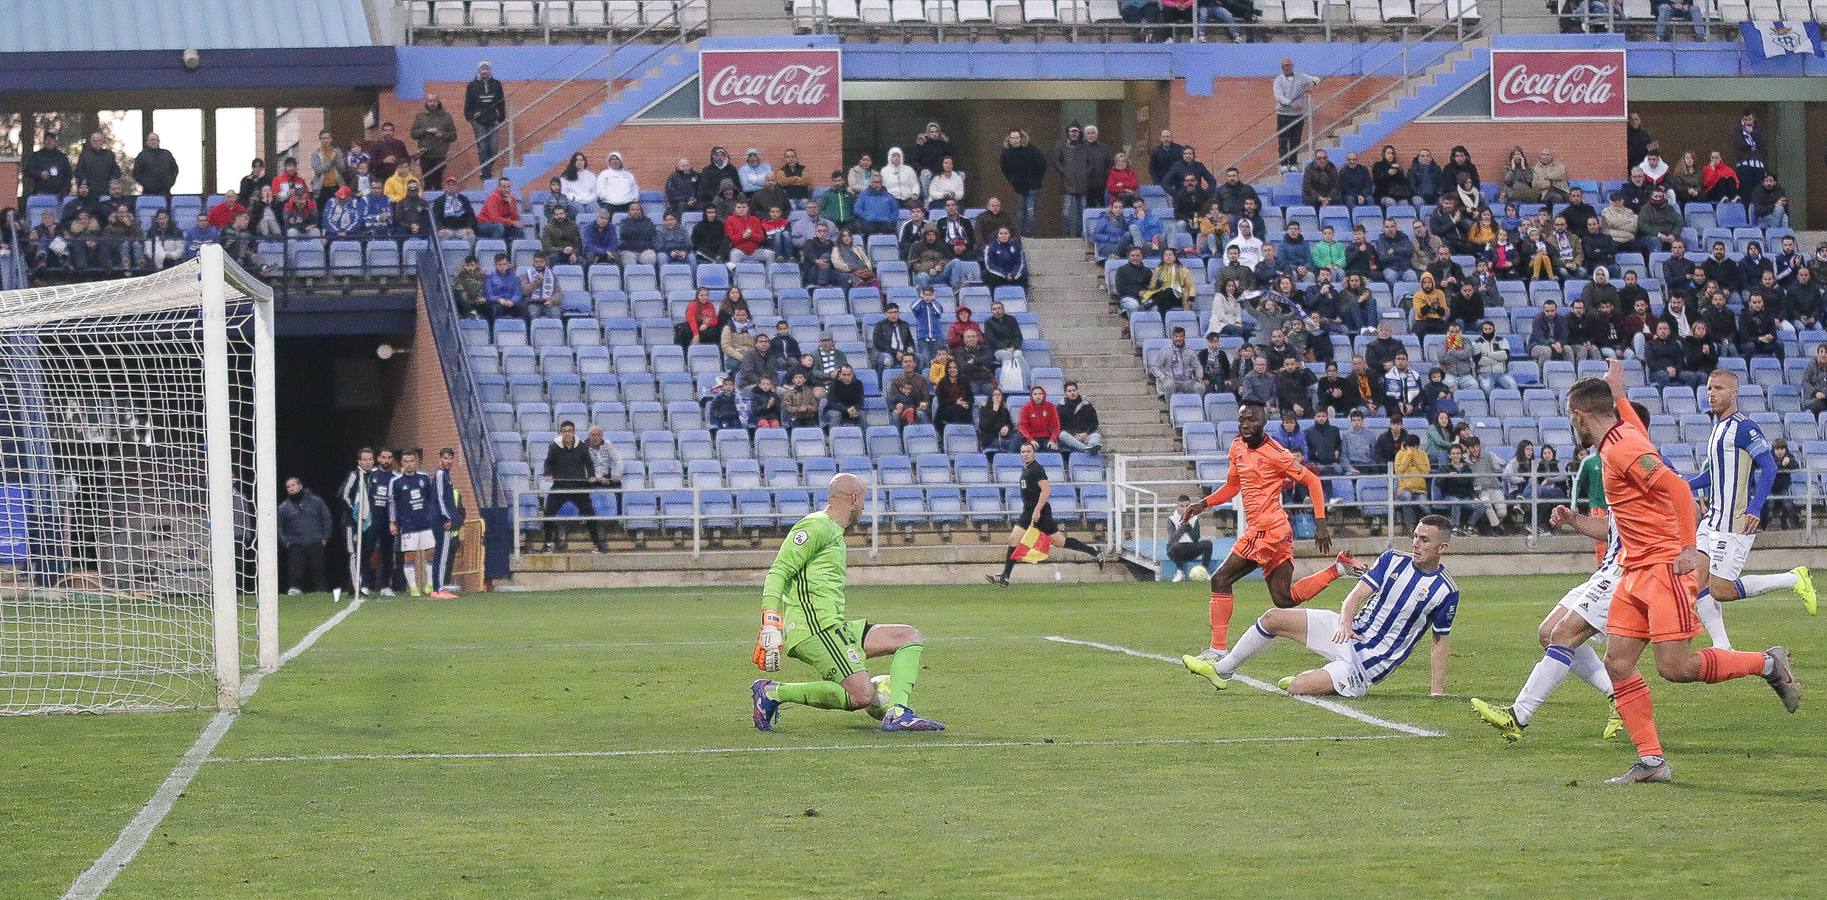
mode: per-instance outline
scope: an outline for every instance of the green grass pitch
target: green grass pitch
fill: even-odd
[[[1044,640],[1053,634],[1173,655],[1203,646],[1206,598],[1202,585],[1036,583],[1044,567],[1007,592],[984,586],[856,588],[851,615],[920,625],[928,642],[914,708],[948,724],[944,734],[883,734],[864,715],[785,707],[776,734],[754,732],[747,707],[759,591],[681,589],[480,596],[449,602],[371,602],[265,684],[148,844],[108,891],[116,897],[927,896],[1529,896],[1805,896],[1827,883],[1827,861],[1815,850],[1827,808],[1819,693],[1790,717],[1760,680],[1683,687],[1650,681],[1677,784],[1618,788],[1601,785],[1631,762],[1627,741],[1601,742],[1604,701],[1571,678],[1514,747],[1471,718],[1470,695],[1509,702],[1538,655],[1535,624],[1576,577],[1465,578],[1446,700],[1426,697],[1426,648],[1352,708],[1446,735],[1412,738],[1242,684],[1220,694],[1170,664]],[[105,850],[197,735],[205,713],[0,719],[0,897],[54,897]],[[1739,646],[1789,645],[1804,686],[1827,684],[1827,630],[1786,593],[1728,605],[1727,616]],[[1243,670],[1268,682],[1314,663],[1307,651],[1283,642]],[[327,598],[309,597],[284,603],[284,646],[334,611]],[[1234,633],[1266,606],[1260,580],[1241,589]],[[1336,608],[1346,592],[1341,583],[1315,602]],[[459,758],[398,758],[406,755],[532,754]],[[789,660],[784,678],[808,676]]]

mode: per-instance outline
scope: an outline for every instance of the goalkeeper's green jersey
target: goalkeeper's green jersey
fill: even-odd
[[[790,647],[815,632],[843,625],[845,610],[844,588],[846,567],[846,550],[842,528],[822,510],[804,517],[789,531],[765,579],[763,592],[764,606],[781,611],[785,623],[784,645]]]
[[[1597,452],[1590,454],[1584,459],[1576,477],[1574,496],[1576,507],[1590,513],[1608,510],[1603,479],[1602,460]]]

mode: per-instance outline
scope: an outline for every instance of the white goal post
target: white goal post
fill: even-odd
[[[0,716],[43,713],[239,707],[243,672],[278,666],[278,567],[272,293],[212,244],[184,264],[148,277],[0,292]]]

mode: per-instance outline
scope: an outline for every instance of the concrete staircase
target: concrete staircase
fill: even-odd
[[[1122,334],[1123,319],[1115,313],[1098,271],[1089,261],[1083,240],[1074,238],[1024,240],[1030,264],[1030,306],[1041,316],[1042,332],[1051,345],[1054,362],[1064,370],[1066,377],[1079,383],[1082,394],[1097,406],[1103,439],[1113,453],[1135,455],[1180,453],[1182,448],[1176,431],[1169,422],[1166,408],[1143,371],[1137,350]],[[1162,494],[1198,493],[1191,465],[1183,462],[1135,462],[1128,467],[1130,481],[1163,481],[1152,490]]]

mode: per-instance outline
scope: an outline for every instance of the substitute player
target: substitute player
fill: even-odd
[[[864,484],[853,474],[843,473],[831,479],[825,508],[804,517],[789,531],[764,582],[762,623],[754,661],[765,671],[776,672],[781,653],[806,663],[818,673],[820,681],[787,683],[762,678],[751,684],[753,720],[758,731],[771,731],[783,702],[825,709],[858,710],[873,705],[876,691],[863,659],[892,654],[889,670],[891,701],[881,724],[882,731],[941,731],[944,725],[916,715],[907,705],[920,670],[923,641],[922,632],[910,625],[870,623],[862,619],[846,619],[844,593],[846,565],[845,529],[856,523],[865,504]]]
[[[1301,643],[1328,660],[1325,665],[1281,680],[1280,686],[1294,696],[1335,695],[1351,698],[1363,696],[1369,686],[1382,681],[1408,658],[1424,630],[1435,635],[1431,658],[1431,696],[1444,696],[1450,632],[1460,595],[1442,560],[1451,536],[1451,524],[1444,516],[1427,515],[1413,529],[1410,555],[1387,550],[1364,572],[1339,612],[1321,609],[1271,609],[1240,637],[1236,647],[1216,663],[1190,656],[1182,657],[1188,669],[1222,690],[1242,663],[1281,637]]]
[[[436,599],[457,599],[457,583],[453,577],[455,551],[460,539],[460,530],[466,516],[460,492],[456,488],[454,476],[455,450],[447,447],[440,451],[439,468],[432,473],[433,486],[439,504],[442,526],[434,532],[435,548],[433,555],[433,589],[430,595]]]
[[[345,538],[352,594],[359,595],[371,593],[372,577],[363,577],[370,569],[369,555],[375,548],[368,538],[374,523],[373,489],[375,454],[371,448],[363,447],[358,451],[355,469],[347,476],[339,487],[338,494],[349,512],[345,527]]]
[[[389,531],[396,541],[400,552],[406,585],[410,596],[421,597],[420,578],[421,566],[435,549],[435,533],[443,529],[446,522],[432,478],[418,470],[420,455],[418,450],[403,450],[400,455],[402,470],[391,482],[390,522]],[[426,590],[422,593],[433,593],[436,585],[435,577],[428,572],[425,578]]]
[[[1009,577],[1016,562],[1016,553],[1022,538],[1030,527],[1050,537],[1052,542],[1091,556],[1101,570],[1105,561],[1101,549],[1068,536],[1054,518],[1050,504],[1051,486],[1046,470],[1036,460],[1036,447],[1031,441],[1021,444],[1020,453],[1024,466],[1021,477],[1022,512],[1011,531],[1004,569],[999,576],[985,575],[990,583],[1005,587],[1009,584]]]
[[[1607,782],[1617,784],[1671,781],[1672,774],[1658,737],[1648,685],[1635,669],[1644,650],[1652,646],[1658,671],[1669,682],[1716,682],[1761,674],[1791,713],[1799,707],[1800,693],[1785,648],[1773,647],[1760,654],[1710,647],[1695,653],[1689,643],[1701,630],[1693,605],[1697,591],[1694,574],[1705,559],[1689,538],[1695,531],[1695,512],[1689,485],[1664,463],[1625,396],[1623,368],[1611,359],[1605,379],[1582,379],[1569,390],[1567,401],[1576,436],[1585,444],[1596,445],[1602,458],[1606,496],[1624,549],[1623,573],[1607,619],[1608,646],[1605,661],[1614,686],[1613,700],[1640,755],[1629,771]]]
[[[1696,611],[1714,647],[1731,648],[1719,603],[1779,590],[1792,590],[1800,596],[1809,614],[1816,613],[1817,599],[1808,568],[1799,566],[1786,572],[1762,575],[1741,575],[1761,523],[1761,514],[1779,469],[1769,444],[1758,425],[1738,409],[1739,379],[1733,372],[1716,369],[1709,376],[1706,389],[1714,425],[1708,441],[1706,462],[1700,472],[1687,481],[1694,491],[1706,491],[1707,507],[1699,521],[1695,544],[1708,559]]]
[[[1190,506],[1186,516],[1197,516],[1205,510],[1225,504],[1242,491],[1246,525],[1223,564],[1210,577],[1211,594],[1208,609],[1211,631],[1209,647],[1196,658],[1207,662],[1224,657],[1228,643],[1228,625],[1234,609],[1233,584],[1259,567],[1263,570],[1272,602],[1280,609],[1305,603],[1343,574],[1361,568],[1342,552],[1336,562],[1294,584],[1293,579],[1293,529],[1279,498],[1287,481],[1299,481],[1309,489],[1315,520],[1315,544],[1322,553],[1330,551],[1331,542],[1326,519],[1324,488],[1318,475],[1301,464],[1299,457],[1265,434],[1265,408],[1260,402],[1244,401],[1238,412],[1239,435],[1229,447],[1229,466],[1225,483],[1215,492]]]

